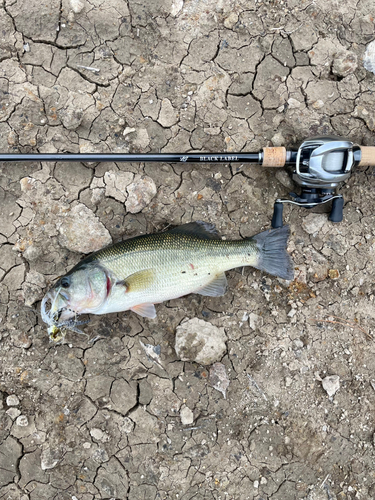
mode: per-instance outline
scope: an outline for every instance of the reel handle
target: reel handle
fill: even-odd
[[[277,200],[274,205],[274,210],[271,225],[274,229],[283,227],[283,203],[282,203]]]
[[[375,147],[363,146],[358,146],[360,147],[361,155],[361,159],[358,165],[361,166],[375,166]]]

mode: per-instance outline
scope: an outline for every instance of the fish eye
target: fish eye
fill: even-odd
[[[67,288],[69,288],[70,284],[70,279],[67,277],[63,277],[60,282],[61,286],[66,289]]]

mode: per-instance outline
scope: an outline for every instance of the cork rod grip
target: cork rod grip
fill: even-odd
[[[361,155],[361,159],[359,163],[359,166],[375,166],[375,147],[361,146],[360,145]]]
[[[283,167],[286,162],[286,147],[264,147],[263,150],[263,159],[262,166],[267,167]]]

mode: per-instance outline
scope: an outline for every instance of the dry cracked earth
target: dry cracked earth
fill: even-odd
[[[210,298],[193,295],[157,305],[157,319],[142,318],[130,312],[93,317],[83,329],[86,335],[69,332],[61,345],[50,344],[39,306],[48,287],[86,254],[111,242],[196,220],[213,222],[224,237],[231,239],[249,236],[270,227],[274,200],[294,189],[286,170],[269,171],[258,166],[131,163],[0,163],[0,500],[196,499],[248,500],[350,500],[375,498],[374,439],[375,418],[374,275],[375,231],[374,208],[374,169],[359,167],[341,190],[345,197],[344,221],[333,225],[324,210],[285,209],[285,218],[291,229],[289,248],[296,266],[295,281],[288,283],[249,268],[228,272],[229,290],[224,297]],[[257,151],[267,145],[293,145],[310,136],[334,133],[365,145],[374,145],[375,115],[375,75],[363,67],[364,50],[374,37],[374,11],[372,1],[298,0],[106,0],[2,0],[0,12],[0,152],[214,152]],[[214,367],[180,359],[175,350],[175,330],[185,318],[203,320],[224,337],[224,347]],[[228,378],[226,393],[214,377],[214,370]]]

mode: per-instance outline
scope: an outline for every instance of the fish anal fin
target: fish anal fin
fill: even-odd
[[[152,319],[156,317],[156,310],[154,304],[148,303],[144,303],[132,307],[130,310],[143,317],[151,318]]]
[[[155,273],[153,269],[147,269],[136,272],[130,275],[124,279],[116,282],[116,286],[123,286],[126,293],[131,292],[141,291],[147,289],[153,282],[155,278]]]
[[[192,236],[197,236],[203,239],[221,239],[221,238],[213,224],[210,224],[203,221],[194,221],[196,222],[191,222],[174,228],[168,232],[170,233],[187,235]]]
[[[212,281],[200,289],[195,292],[196,293],[204,296],[208,296],[215,297],[224,295],[227,289],[227,280],[224,272],[215,277]]]

